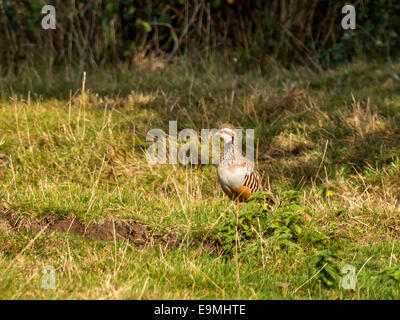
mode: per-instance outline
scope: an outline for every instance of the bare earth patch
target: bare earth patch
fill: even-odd
[[[125,220],[114,217],[108,217],[99,223],[86,225],[72,214],[64,217],[56,215],[51,215],[39,220],[34,220],[23,217],[10,210],[4,209],[0,209],[0,229],[6,231],[31,231],[38,232],[46,228],[45,232],[50,233],[54,232],[63,233],[69,233],[78,236],[97,240],[110,241],[128,241],[140,247],[151,247],[160,242],[164,247],[173,247],[178,245],[177,234],[173,234],[165,235],[161,238],[155,237],[152,233],[146,226],[134,221]]]

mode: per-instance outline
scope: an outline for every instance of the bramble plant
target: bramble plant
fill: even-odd
[[[386,276],[388,278],[397,282],[400,282],[400,265],[396,265],[396,266],[386,268],[380,272],[380,275]]]
[[[302,227],[304,223],[303,213],[305,209],[300,205],[295,203],[298,195],[295,191],[283,192],[278,204],[272,206],[271,201],[272,195],[267,192],[258,192],[252,195],[247,205],[243,205],[239,210],[237,215],[228,215],[219,226],[215,229],[215,238],[222,246],[226,254],[232,254],[237,250],[242,251],[252,245],[252,241],[259,239],[265,239],[273,244],[275,251],[289,247],[299,248],[297,241],[302,232]]]
[[[341,274],[339,268],[337,264],[337,257],[329,250],[325,249],[316,253],[316,254],[309,259],[309,263],[310,267],[309,270],[309,274],[310,278],[314,276],[325,285],[328,287],[330,287],[338,284],[340,279]]]

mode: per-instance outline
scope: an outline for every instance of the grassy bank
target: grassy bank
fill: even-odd
[[[240,74],[220,61],[203,61],[195,65],[183,60],[179,64],[153,70],[145,65],[133,71],[123,67],[88,73],[84,85],[82,73],[70,71],[27,70],[18,76],[9,75],[0,80],[0,191],[2,219],[0,225],[0,298],[48,298],[237,299],[395,299],[400,297],[399,220],[400,83],[396,75],[400,73],[400,65],[357,62],[337,69],[316,73],[306,69],[283,70],[273,66],[267,75],[252,69]],[[216,128],[220,122],[230,122],[238,126],[255,129],[258,167],[263,170],[266,188],[280,201],[275,207],[266,211],[254,205],[264,216],[256,214],[248,208],[241,208],[224,196],[218,185],[215,166],[149,165],[145,156],[147,131],[154,127],[168,131],[168,120],[178,120],[178,128]],[[57,228],[46,227],[48,219],[65,219],[72,216],[89,227],[111,217],[123,221],[133,221],[147,229],[140,244],[128,239],[99,239],[81,236],[78,232],[57,232]],[[346,265],[354,265],[357,275],[356,290],[346,290],[341,287],[340,269]],[[42,290],[42,268],[48,264],[56,268],[56,290]],[[250,235],[240,231],[246,226],[253,227]],[[304,214],[312,218],[304,220]]]

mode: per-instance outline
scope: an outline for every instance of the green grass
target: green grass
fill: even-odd
[[[400,133],[400,84],[391,74],[400,71],[400,65],[355,62],[337,69],[316,73],[306,69],[281,70],[273,67],[268,75],[254,70],[239,74],[220,60],[201,61],[194,65],[183,59],[180,63],[161,70],[136,70],[125,67],[89,72],[82,92],[82,74],[74,70],[67,78],[62,70],[52,74],[40,69],[2,78],[0,82],[0,192],[1,210],[15,213],[33,222],[52,215],[66,216],[72,214],[88,224],[95,223],[110,215],[140,222],[159,237],[176,234],[179,240],[178,247],[165,247],[159,241],[145,248],[123,241],[102,241],[77,237],[71,234],[16,230],[0,224],[0,298],[41,299],[345,299],[399,299],[400,237],[399,207]],[[271,209],[255,203],[242,207],[227,199],[219,188],[215,166],[149,165],[145,156],[147,131],[154,127],[168,131],[168,120],[178,120],[178,128],[214,128],[224,121],[245,128],[254,128],[257,140],[257,165],[264,173],[265,186],[281,203]],[[356,290],[342,289],[340,269],[345,265],[353,265],[358,273]],[[56,267],[56,290],[41,289],[42,268],[47,265]],[[310,222],[303,218],[305,214],[311,217]]]

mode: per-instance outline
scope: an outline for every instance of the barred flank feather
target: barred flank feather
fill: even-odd
[[[250,172],[246,174],[243,185],[249,187],[252,193],[262,190],[261,177],[259,173],[255,170],[254,169],[250,171]]]

